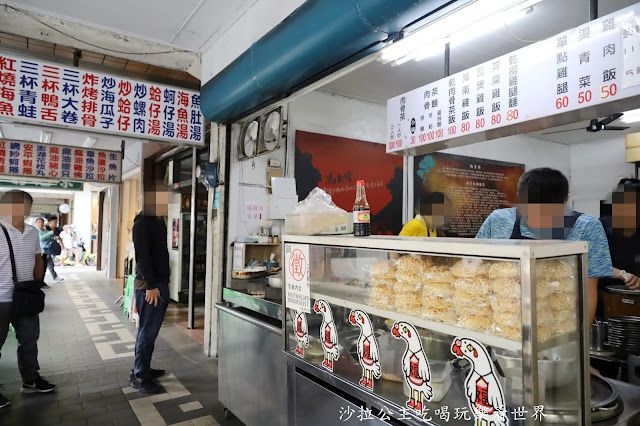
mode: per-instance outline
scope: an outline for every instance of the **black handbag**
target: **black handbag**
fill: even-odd
[[[12,277],[14,285],[12,308],[12,314],[16,316],[30,316],[37,315],[43,311],[45,306],[45,295],[41,288],[43,281],[39,280],[23,281],[19,282],[17,279],[17,271],[14,253],[11,241],[7,230],[5,226],[0,224],[4,233],[9,247],[12,270]]]
[[[43,251],[48,254],[53,256],[57,256],[61,254],[61,247],[59,243],[53,239],[49,239],[51,240],[46,241],[44,245],[43,246]]]

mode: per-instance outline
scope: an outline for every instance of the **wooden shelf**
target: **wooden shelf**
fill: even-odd
[[[475,339],[486,345],[519,353],[522,349],[521,342],[467,329],[461,327],[428,320],[413,316],[371,306],[367,304],[368,296],[368,290],[364,288],[324,282],[311,282],[311,299],[323,299],[331,304],[345,307],[351,309],[358,309],[373,315],[397,321],[406,321],[420,328],[454,336],[462,336]],[[574,333],[566,333],[538,343],[539,351],[562,345],[574,340]]]

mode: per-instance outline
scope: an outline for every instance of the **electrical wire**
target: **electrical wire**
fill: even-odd
[[[511,35],[512,36],[517,40],[523,43],[534,43],[539,42],[544,40],[529,40],[523,39],[517,36],[511,29],[507,23],[503,21],[503,23],[505,27]]]
[[[153,55],[177,53],[196,53],[191,51],[183,49],[177,49],[164,51],[154,52],[130,52],[113,49],[108,48],[93,44],[81,39],[71,35],[51,25],[46,23],[22,10],[16,8],[12,6],[4,4],[5,8],[7,8],[20,13],[45,26],[61,34],[74,40],[99,49],[110,52],[129,55]]]

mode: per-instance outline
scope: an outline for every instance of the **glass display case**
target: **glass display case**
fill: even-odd
[[[564,423],[586,425],[591,423],[591,399],[588,342],[588,305],[586,299],[586,242],[399,238],[395,237],[320,237],[284,236],[283,244],[286,320],[283,324],[284,347],[291,377],[290,424],[315,424],[303,415],[304,410],[317,410],[320,403],[326,412],[317,424],[339,424],[351,403],[356,414],[364,408],[377,420],[410,424],[465,424],[499,425]],[[315,386],[304,385],[311,378]]]

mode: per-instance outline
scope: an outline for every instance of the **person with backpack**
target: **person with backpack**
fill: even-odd
[[[61,248],[57,240],[60,233],[59,229],[57,227],[58,218],[54,216],[47,217],[48,226],[45,227],[43,218],[35,221],[38,228],[42,255],[46,266],[56,283],[63,281],[63,278],[58,276],[55,270],[53,260],[53,256],[60,254],[60,250]],[[43,288],[49,288],[51,287],[43,282]]]

